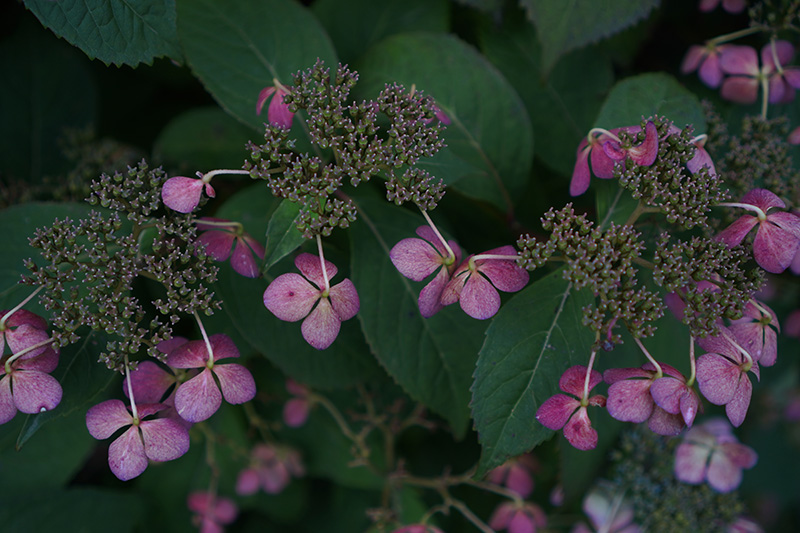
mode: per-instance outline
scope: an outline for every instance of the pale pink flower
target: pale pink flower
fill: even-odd
[[[236,272],[246,277],[255,278],[259,276],[259,268],[253,254],[263,261],[265,254],[265,250],[263,246],[247,233],[243,231],[241,224],[232,223],[226,220],[215,218],[201,218],[197,223],[197,229],[202,232],[198,237],[196,242],[203,245],[206,253],[216,261],[224,262],[231,256],[231,265]]]
[[[246,495],[254,494],[260,488],[268,494],[278,494],[290,483],[292,477],[297,478],[301,477],[306,473],[298,452],[292,449],[266,444],[258,444],[252,449],[250,465],[241,471],[237,479],[237,494]]]
[[[190,494],[187,499],[187,506],[195,515],[192,520],[195,525],[199,527],[201,533],[221,533],[223,530],[223,526],[234,522],[238,514],[238,509],[235,503],[231,499],[217,496],[208,491],[197,491]]]
[[[256,110],[257,115],[260,115],[267,100],[272,98],[267,113],[267,118],[270,124],[286,129],[290,129],[292,124],[294,113],[290,110],[288,105],[284,102],[284,96],[290,93],[289,89],[276,81],[276,85],[267,87],[261,90],[257,99]]]
[[[777,359],[777,338],[780,328],[776,314],[765,304],[751,300],[745,307],[744,315],[741,319],[732,321],[728,328],[733,335],[738,344],[748,351],[752,358],[762,366],[773,366]]]
[[[761,51],[761,67],[759,67],[759,58],[755,49],[749,46],[729,45],[722,51],[720,58],[720,68],[729,76],[722,82],[721,93],[722,97],[737,103],[747,104],[757,101],[759,89],[764,79],[768,85],[768,102],[773,103],[779,103],[789,101],[794,98],[794,88],[784,77],[782,66],[790,62],[794,54],[794,47],[788,41],[776,41],[774,52],[771,44],[765,45]],[[775,62],[776,56],[781,69]]]
[[[530,454],[524,454],[520,456],[509,460],[502,465],[489,472],[487,479],[492,483],[499,485],[503,485],[511,491],[516,493],[523,499],[528,497],[533,490],[534,482],[532,474],[536,465],[535,459]]]
[[[539,506],[535,504],[527,502],[520,504],[513,502],[504,502],[497,507],[491,516],[488,523],[491,528],[496,531],[502,530],[506,530],[510,533],[535,533],[536,531],[545,527],[547,523],[547,518],[545,514]]]
[[[721,52],[725,49],[726,45],[715,45],[694,45],[690,47],[685,56],[681,65],[681,73],[686,74],[698,70],[699,79],[707,86],[714,89],[718,88],[722,82],[724,74],[720,66],[720,60]]]
[[[164,183],[161,193],[163,203],[172,210],[184,213],[190,213],[198,206],[203,192],[205,190],[206,195],[211,198],[215,197],[215,190],[202,174],[198,172],[199,178],[193,178],[178,176],[170,178]]]
[[[14,418],[18,411],[28,414],[34,414],[54,409],[60,403],[62,396],[62,389],[58,381],[49,374],[57,367],[59,355],[51,346],[46,346],[45,351],[34,357],[28,358],[24,355],[10,363],[10,372],[6,374],[6,363],[10,356],[0,358],[0,424],[4,424]]]

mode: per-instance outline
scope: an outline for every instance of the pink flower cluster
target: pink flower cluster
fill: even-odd
[[[390,251],[391,261],[402,275],[414,281],[422,281],[437,273],[421,291],[418,298],[418,306],[423,317],[428,318],[440,311],[443,307],[458,302],[465,313],[474,318],[484,320],[493,317],[500,308],[501,300],[498,291],[515,292],[525,287],[529,280],[528,272],[516,264],[516,251],[510,244],[475,255],[471,255],[461,262],[461,252],[454,240],[446,242],[430,226],[421,226],[415,231],[420,238],[407,238],[400,241]]]
[[[239,473],[236,484],[236,492],[241,495],[248,495],[255,494],[260,489],[269,494],[278,494],[290,483],[291,478],[300,478],[306,473],[299,454],[296,450],[267,444],[258,444],[251,451],[250,465]]]
[[[199,529],[200,533],[222,533],[224,525],[228,525],[234,521],[238,514],[238,509],[234,502],[228,498],[221,498],[208,491],[198,491],[190,494],[187,499],[187,506],[194,514],[192,521]]]
[[[59,354],[47,332],[47,322],[39,316],[22,308],[10,313],[6,310],[0,310],[0,425],[13,419],[18,411],[28,414],[34,414],[54,409],[60,403],[62,396],[62,389],[58,381],[50,375],[58,366]],[[5,355],[5,346],[8,346],[10,353]]]
[[[230,338],[223,334],[211,335],[208,340],[188,341],[178,338],[163,343],[158,347],[166,353],[167,369],[152,361],[141,362],[135,370],[130,372],[130,390],[126,383],[124,390],[126,396],[133,397],[135,408],[118,400],[108,400],[89,409],[86,416],[86,424],[91,435],[98,440],[109,438],[120,429],[129,427],[124,433],[112,442],[109,448],[109,467],[120,480],[128,480],[138,476],[147,468],[148,460],[165,461],[176,459],[188,451],[189,445],[188,427],[209,418],[219,409],[223,397],[230,404],[239,404],[252,400],[256,391],[254,379],[246,367],[233,363],[220,363],[222,359],[239,358],[239,352]],[[157,413],[159,418],[149,418]]]

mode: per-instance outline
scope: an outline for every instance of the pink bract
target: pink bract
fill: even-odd
[[[745,307],[744,315],[741,319],[732,321],[728,329],[733,335],[738,344],[742,346],[761,366],[773,366],[777,359],[777,338],[780,328],[776,314],[765,304],[759,302],[751,301]]]
[[[646,166],[651,166],[657,157],[658,153],[658,132],[654,123],[650,120],[644,128],[645,134],[645,138],[640,144],[627,149],[622,148],[621,143],[613,139],[607,141],[603,143],[603,150],[610,159],[616,162],[620,162],[630,159],[637,165]]]
[[[720,56],[726,45],[714,46],[707,46],[694,45],[689,48],[681,66],[681,72],[685,74],[698,70],[699,77],[707,87],[717,89],[723,81],[723,74],[720,64]]]
[[[245,277],[256,278],[259,274],[258,264],[254,258],[254,254],[262,261],[265,255],[265,249],[261,244],[240,228],[238,232],[233,226],[217,226],[204,223],[204,221],[226,223],[230,221],[214,218],[202,218],[197,223],[198,230],[203,231],[197,239],[196,243],[204,245],[206,253],[216,261],[224,262],[231,256],[231,265],[236,272]]]
[[[19,309],[7,318],[0,331],[0,357],[2,357],[6,343],[13,355],[30,347],[47,341],[50,337],[47,332],[47,323],[42,317],[23,309]],[[20,356],[24,359],[32,358],[44,352],[48,347],[42,346]],[[0,310],[0,319],[7,314],[9,310]]]
[[[200,528],[201,533],[211,533],[222,532],[222,525],[230,524],[235,520],[238,514],[238,509],[235,503],[228,498],[219,497],[207,491],[198,491],[190,494],[187,499],[187,506],[189,510],[196,514],[193,520]]]
[[[265,290],[263,300],[265,307],[281,320],[292,322],[304,319],[301,330],[304,339],[313,347],[320,350],[328,348],[338,336],[341,322],[349,319],[356,315],[360,306],[358,295],[353,284],[348,278],[331,287],[328,293],[324,291],[325,284],[319,257],[304,252],[296,257],[295,264],[302,274],[288,273],[277,277]],[[326,259],[326,270],[328,278],[332,279],[337,273],[337,268]]]
[[[231,339],[225,334],[214,334],[209,339],[213,354],[211,358],[204,340],[186,342],[168,354],[167,363],[170,367],[188,369],[195,368],[202,369],[198,375],[181,384],[175,392],[175,406],[179,415],[185,420],[195,423],[205,420],[215,413],[220,406],[223,397],[230,404],[240,404],[249,401],[255,396],[256,389],[253,377],[244,366],[233,363],[218,364],[221,359],[239,358],[239,352]]]
[[[237,492],[242,495],[252,494],[256,492],[259,486],[268,494],[278,494],[290,483],[292,477],[298,478],[305,474],[305,470],[298,452],[292,449],[280,447],[269,444],[258,444],[252,449],[251,454],[250,466],[240,472],[237,482]]]
[[[526,454],[510,460],[498,467],[492,470],[488,475],[487,479],[491,482],[498,485],[504,485],[510,490],[516,493],[523,499],[528,497],[533,490],[534,482],[532,475],[535,464],[535,459],[531,456]]]
[[[172,210],[184,213],[190,213],[197,207],[199,203],[204,189],[208,197],[215,198],[215,192],[212,186],[201,179],[178,176],[167,179],[163,186],[161,194],[163,203]]]
[[[451,240],[448,244],[455,254],[455,259],[449,263],[449,254],[437,235],[429,226],[421,226],[416,229],[416,233],[421,239],[409,238],[399,241],[390,252],[390,259],[399,272],[404,276],[415,281],[422,281],[435,272],[437,272],[433,279],[421,290],[418,299],[418,306],[423,317],[430,318],[444,307],[441,301],[442,292],[449,281],[461,259],[461,252],[456,242]]]
[[[0,358],[0,424],[4,424],[14,418],[18,411],[28,414],[34,414],[54,409],[60,403],[62,396],[62,389],[58,381],[48,374],[56,368],[58,361],[58,353],[51,347],[47,347],[44,352],[33,358],[21,358],[14,360],[11,364],[11,373],[5,374],[5,363],[8,358]]]
[[[506,502],[499,505],[490,517],[488,524],[494,531],[506,530],[510,533],[534,533],[538,530],[545,527],[547,523],[547,517],[540,507],[536,504],[525,502],[521,504],[517,504],[514,502]]]
[[[461,307],[469,316],[481,320],[489,319],[496,314],[500,307],[500,297],[498,290],[506,292],[517,292],[526,286],[530,278],[527,270],[518,266],[515,259],[494,259],[490,258],[473,260],[471,255],[455,271],[451,279],[444,288],[442,292],[441,303],[446,306],[458,301]],[[484,252],[480,255],[493,255],[516,256],[517,253],[513,246],[507,245]]]
[[[266,87],[260,91],[257,101],[256,108],[257,115],[260,115],[267,100],[272,98],[267,112],[267,118],[270,124],[286,129],[290,129],[292,124],[294,113],[290,111],[289,106],[284,103],[284,98],[289,92],[285,87],[280,85],[274,86]]]

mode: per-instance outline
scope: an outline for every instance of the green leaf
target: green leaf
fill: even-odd
[[[413,86],[434,97],[438,106],[452,121],[443,134],[447,147],[430,160],[419,164],[457,190],[471,197],[490,202],[506,212],[511,210],[515,199],[525,187],[533,156],[533,138],[531,126],[520,98],[505,78],[473,48],[451,35],[424,33],[393,35],[366,52],[359,65],[361,80],[356,88],[361,98],[374,98],[386,83],[398,82],[409,89]],[[446,165],[449,155],[463,161]]]
[[[601,230],[607,229],[611,222],[619,225],[624,224],[635,210],[638,205],[639,201],[632,197],[631,193],[621,187],[616,180],[600,180],[596,179],[593,183],[593,187],[596,193],[597,225]]]
[[[23,25],[17,32],[0,45],[0,62],[3,66],[3,81],[0,85],[0,167],[5,179],[11,178],[32,183],[42,182],[43,177],[65,171],[66,160],[61,154],[60,139],[68,128],[79,129],[93,125],[95,117],[95,87],[83,57],[72,48],[54,39],[39,27]],[[47,2],[54,5],[59,2]]]
[[[484,20],[479,29],[480,46],[487,57],[506,77],[524,101],[536,140],[536,155],[548,166],[566,176],[571,176],[575,161],[575,151],[580,141],[590,130],[613,81],[612,65],[609,59],[596,48],[572,52],[560,59],[548,76],[544,75],[540,56],[541,48],[534,28],[523,19],[508,17],[500,27],[488,20]]]
[[[544,72],[548,72],[562,55],[569,51],[606,38],[644,19],[650,12],[660,4],[659,0],[572,0],[568,2],[561,0],[521,0],[520,4],[528,11],[528,16],[536,26],[542,46],[542,63]]]
[[[648,73],[627,78],[615,84],[603,105],[594,126],[609,129],[639,124],[643,118],[655,115],[663,116],[672,121],[677,127],[682,128],[688,124],[692,124],[698,134],[706,130],[705,115],[699,101],[695,95],[686,89],[672,76],[662,73]]]
[[[546,399],[559,392],[558,383],[563,371],[574,365],[587,363],[594,337],[590,330],[582,326],[582,307],[591,302],[591,295],[586,292],[576,292],[558,270],[539,280],[514,297],[502,307],[487,331],[486,340],[481,350],[475,373],[472,406],[476,429],[483,448],[476,479],[513,456],[524,453],[554,434],[550,431],[535,420],[536,411]]]
[[[390,35],[412,31],[423,31],[444,32],[449,29],[448,1],[444,0],[383,0],[379,2],[372,0],[318,0],[312,4],[311,8],[332,39],[342,62],[352,63],[360,57],[363,52],[382,39]]]
[[[359,220],[350,228],[352,260],[352,279],[362,297],[358,316],[368,343],[381,364],[412,398],[424,404],[449,422],[457,438],[462,438],[466,431],[469,419],[469,387],[477,353],[482,341],[485,324],[469,317],[456,305],[448,307],[426,320],[420,315],[417,305],[418,294],[424,283],[415,283],[402,276],[389,259],[390,248],[404,238],[415,237],[415,228],[425,223],[422,218],[395,207],[387,202],[374,199],[358,200]]]
[[[219,2],[212,0],[181,0],[178,4],[178,32],[189,64],[195,74],[224,109],[242,122],[256,129],[262,128],[266,116],[256,116],[256,104],[259,93],[264,87],[273,86],[273,78],[288,86],[292,85],[292,73],[311,67],[319,57],[329,66],[337,65],[336,55],[328,37],[316,19],[299,3],[288,0],[241,0],[234,2]]]
[[[193,175],[193,170],[222,168],[239,168],[247,154],[245,146],[252,136],[252,130],[244,126],[218,107],[214,107],[193,109],[182,114],[169,122],[155,140],[153,148],[154,157],[160,161],[178,165],[188,174]]]
[[[287,200],[283,200],[270,218],[266,234],[266,252],[263,273],[267,272],[269,268],[304,244],[307,240],[297,228],[295,223],[300,211],[300,204]]]
[[[110,2],[106,0],[53,1],[47,0],[24,0],[26,7],[33,12],[43,25],[81,50],[91,59],[98,59],[107,64],[136,66],[140,63],[152,64],[153,58],[167,56],[180,60],[181,54],[176,32],[175,0],[138,0],[134,2]]]

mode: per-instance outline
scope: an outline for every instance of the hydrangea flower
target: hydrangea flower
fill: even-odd
[[[62,396],[62,389],[58,381],[49,374],[57,367],[59,355],[51,346],[46,346],[45,351],[34,357],[29,358],[24,355],[7,365],[10,356],[0,358],[0,424],[4,424],[14,418],[18,410],[29,415],[51,410],[60,403]]]
[[[513,502],[504,502],[497,507],[489,519],[489,525],[494,531],[506,530],[510,533],[534,533],[538,530],[545,527],[547,523],[546,515],[538,505],[528,502],[524,502],[520,504]]]
[[[492,483],[504,486],[524,499],[528,497],[533,490],[534,484],[532,473],[536,465],[535,460],[530,454],[525,454],[515,458],[511,459],[489,472],[487,479]]]
[[[623,148],[620,141],[613,139],[606,141],[603,145],[603,149],[607,156],[615,162],[622,162],[630,158],[636,164],[642,166],[651,166],[657,157],[658,153],[658,132],[656,126],[652,121],[648,121],[644,129],[645,133],[645,139],[638,145],[633,146],[629,148]]]
[[[126,481],[138,476],[146,469],[149,459],[155,461],[167,461],[179,458],[188,451],[190,443],[187,429],[172,419],[164,418],[145,420],[143,419],[165,408],[162,404],[142,404],[138,406],[138,417],[134,418],[122,401],[114,399],[103,402],[90,408],[86,416],[86,425],[92,437],[99,440],[107,439],[120,429],[129,428],[110,444],[109,449],[108,462],[112,473],[121,480]]]
[[[305,424],[310,413],[311,401],[309,397],[310,390],[305,386],[298,383],[290,378],[286,382],[286,389],[293,397],[283,406],[283,419],[285,424],[290,427],[299,427]]]
[[[604,407],[606,403],[606,398],[600,394],[580,400],[584,397],[584,389],[587,367],[579,365],[572,367],[565,371],[559,381],[559,386],[562,391],[574,395],[557,394],[546,400],[537,410],[536,419],[546,427],[552,430],[558,430],[564,427],[564,436],[573,447],[582,450],[587,450],[596,448],[598,438],[596,430],[592,428],[587,409],[588,405]],[[602,375],[598,372],[592,369],[588,386],[589,391],[603,380]]]
[[[607,533],[638,533],[641,529],[638,525],[633,523],[634,513],[633,507],[630,502],[622,499],[622,495],[615,492],[610,486],[601,485],[588,493],[583,501],[582,508],[591,522],[592,528],[581,522],[572,529],[572,533],[592,533],[593,531]]]
[[[294,113],[290,111],[289,106],[284,101],[284,96],[291,92],[276,80],[274,80],[275,85],[266,87],[260,91],[256,105],[256,114],[260,115],[267,100],[272,99],[268,108],[267,114],[267,118],[270,124],[286,129],[290,129],[292,124]]]
[[[742,353],[742,349],[729,340],[731,333],[722,327],[722,335],[698,340],[698,344],[709,353],[702,355],[697,361],[697,379],[700,390],[704,397],[714,404],[726,406],[726,413],[732,424],[737,427],[744,421],[749,405],[752,393],[752,384],[748,376],[748,372],[752,372],[759,378],[759,365],[749,357]]]
[[[348,278],[327,290],[319,258],[309,253],[302,253],[295,258],[295,265],[302,274],[288,273],[277,277],[266,289],[263,296],[264,306],[281,320],[292,322],[304,319],[301,330],[304,339],[315,348],[321,350],[330,346],[338,335],[341,323],[355,316],[360,306],[358,295],[353,284]],[[325,260],[328,279],[334,278],[338,269],[330,262]]]
[[[740,485],[742,477],[742,469],[752,468],[756,463],[758,458],[756,452],[749,447],[740,443],[733,434],[730,426],[724,419],[715,418],[690,429],[676,450],[674,473],[678,480],[692,484],[700,484],[706,479],[710,486],[719,492],[730,492]]]
[[[682,374],[674,375],[668,374],[654,380],[650,388],[650,393],[656,405],[669,414],[681,416],[683,424],[691,428],[696,416],[702,409],[699,397],[693,387],[689,386],[686,379]]]
[[[732,247],[740,244],[754,227],[759,226],[753,243],[753,252],[756,262],[767,271],[773,273],[781,273],[790,265],[800,245],[800,217],[791,212],[779,211],[770,211],[774,209],[781,209],[787,206],[776,194],[764,189],[754,189],[746,194],[739,203],[724,203],[719,205],[744,208],[756,215],[744,214],[716,236],[716,239]]]
[[[777,359],[777,338],[780,328],[776,314],[765,304],[751,300],[745,307],[744,315],[741,319],[732,321],[728,328],[739,345],[745,349],[760,366],[773,366]]]
[[[263,261],[265,254],[265,248],[249,234],[244,232],[241,224],[217,218],[201,218],[197,223],[197,229],[202,232],[197,239],[197,243],[204,245],[206,253],[216,261],[224,262],[231,256],[231,265],[236,272],[246,277],[253,278],[258,277],[259,271],[254,255]]]
[[[248,495],[256,493],[260,487],[267,494],[278,494],[290,483],[292,477],[299,478],[306,473],[299,454],[295,449],[281,448],[267,444],[258,444],[251,450],[251,465],[239,473],[236,486],[237,493],[241,495]]]
[[[198,173],[199,178],[194,178],[179,176],[169,178],[163,185],[161,194],[163,203],[172,210],[182,213],[190,213],[199,205],[203,190],[209,198],[214,198],[216,194],[214,189],[210,183],[210,174],[204,176],[202,173]]]
[[[195,515],[192,520],[195,525],[199,527],[201,533],[221,533],[223,530],[223,526],[234,522],[238,514],[238,509],[235,503],[229,498],[220,498],[207,491],[197,491],[190,494],[187,499],[187,506]]]
[[[721,45],[707,44],[705,45],[694,45],[690,47],[685,56],[681,65],[681,73],[686,74],[696,71],[697,69],[699,77],[704,84],[710,88],[716,89],[721,85],[724,75],[720,65],[720,55],[727,45]]]
[[[450,281],[446,284],[442,292],[441,303],[446,306],[458,301],[461,307],[469,316],[481,320],[491,318],[499,310],[501,301],[498,289],[505,292],[517,292],[526,286],[529,280],[529,272],[517,265],[516,258],[517,253],[513,246],[505,245],[468,258],[455,270]]]
[[[451,240],[448,244],[455,257],[451,259],[450,254],[432,228],[428,226],[421,226],[416,229],[417,235],[422,238],[407,238],[400,241],[390,250],[390,259],[399,272],[404,276],[415,281],[423,281],[436,271],[436,276],[419,292],[418,305],[422,317],[429,318],[443,308],[441,300],[442,293],[461,259],[461,252],[456,242]]]
[[[140,361],[136,369],[130,372],[131,387],[136,401],[144,403],[161,403],[165,408],[158,413],[158,417],[170,418],[183,425],[188,429],[194,424],[184,419],[179,415],[175,406],[175,395],[177,388],[178,379],[176,375],[153,361]],[[189,341],[179,337],[177,337],[169,341],[165,341],[159,344],[159,349],[166,353]],[[126,397],[131,398],[126,379],[123,383],[123,392]],[[188,372],[189,378],[197,374],[197,369],[192,369]],[[169,390],[169,396],[164,397]],[[169,348],[162,348],[166,346],[173,346]]]
[[[722,52],[720,58],[720,68],[729,76],[722,82],[721,93],[722,97],[737,103],[748,104],[757,101],[759,88],[764,80],[768,85],[768,102],[777,103],[789,101],[794,97],[794,88],[784,79],[782,66],[790,62],[794,54],[794,49],[790,42],[781,40],[774,43],[774,53],[778,60],[776,66],[772,44],[765,45],[761,51],[761,67],[759,67],[759,58],[755,49],[749,46],[729,45]]]
[[[197,423],[207,419],[219,409],[223,397],[230,404],[240,404],[249,401],[255,396],[256,389],[253,377],[247,369],[241,365],[233,363],[218,364],[222,359],[239,357],[239,352],[232,340],[225,334],[215,334],[209,338],[212,354],[204,340],[191,341],[181,345],[170,352],[167,357],[168,366],[181,369],[202,369],[198,375],[181,384],[175,392],[175,406],[179,415],[189,422]]]

